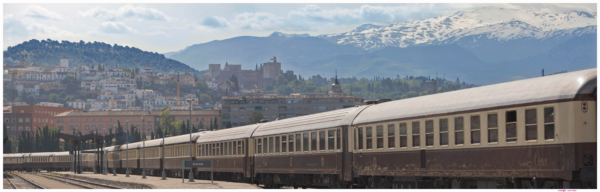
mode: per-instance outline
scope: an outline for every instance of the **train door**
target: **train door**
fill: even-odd
[[[352,128],[348,126],[343,126],[341,130],[342,130],[342,158],[343,162],[342,165],[341,180],[344,181],[352,181],[352,167],[353,159],[352,161],[353,156],[349,146],[351,146],[351,141],[349,132]]]

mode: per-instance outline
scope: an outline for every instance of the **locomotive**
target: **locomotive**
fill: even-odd
[[[596,188],[597,147],[596,86],[597,68],[515,81],[393,101],[370,102],[364,105],[291,118],[213,131],[206,131],[154,140],[118,146],[106,147],[109,172],[125,173],[128,168],[131,174],[141,174],[144,169],[147,175],[161,176],[163,168],[167,175],[175,177],[187,176],[191,170],[195,178],[223,180],[261,184],[268,188],[290,187],[371,188]],[[21,170],[39,170],[58,171],[72,168],[73,156],[65,152],[48,153],[28,153],[4,154],[4,171]],[[210,168],[181,169],[183,160],[213,160],[213,175]],[[91,168],[96,154],[86,154],[84,168]]]

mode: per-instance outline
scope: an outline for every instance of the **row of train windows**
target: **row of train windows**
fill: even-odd
[[[148,158],[156,158],[160,157],[159,148],[157,147],[153,148],[147,149],[145,151],[145,157]],[[143,153],[144,153],[142,149],[141,151]],[[111,157],[109,154],[109,158]]]
[[[180,145],[176,146],[168,146],[165,150],[165,156],[168,157],[177,157],[186,156],[190,156],[190,154],[189,145]]]
[[[31,159],[30,157],[30,162],[48,162],[48,159],[50,158],[46,157],[32,157]]]
[[[326,149],[330,151],[339,150],[341,149],[341,134],[340,129],[330,129],[332,130],[327,130],[293,134],[272,137],[256,138],[256,147],[255,154],[272,154],[300,152],[310,152],[317,152],[317,147],[319,151],[326,151]],[[294,139],[296,143],[294,146]]]
[[[244,155],[244,142],[243,140],[239,140],[237,141],[222,142],[214,143],[202,144],[198,145],[198,152],[199,156],[227,156]]]
[[[399,147],[407,147],[407,128],[407,123],[399,123],[399,134],[396,135],[395,124],[389,124],[385,130],[383,126],[376,126],[375,130],[370,127],[359,127],[354,129],[354,137],[359,141],[354,143],[354,149],[371,149],[375,146],[378,149],[384,149],[384,132],[386,132],[388,143],[387,148],[395,148],[395,140],[399,139]],[[537,109],[525,109],[525,137],[526,141],[533,141],[537,140],[538,129],[537,114]],[[547,107],[543,109],[543,128],[545,140],[553,140],[555,135],[554,114],[554,107]],[[517,111],[506,111],[506,142],[517,142]],[[497,113],[491,113],[487,115],[488,143],[494,143],[498,142],[498,118]],[[479,115],[472,115],[470,118],[470,130],[471,134],[470,143],[475,144],[481,143],[481,124]],[[464,117],[454,117],[455,145],[459,145],[464,144]],[[439,145],[448,145],[448,119],[444,118],[439,120]],[[434,142],[434,124],[432,119],[425,121],[425,142],[426,146],[433,146]],[[412,146],[417,147],[421,146],[420,139],[420,121],[411,122],[412,126]],[[366,147],[363,143],[363,137],[366,137]]]
[[[137,158],[137,151],[135,150],[129,150],[127,151],[121,151],[121,158],[123,159],[127,159],[127,158],[131,159],[133,158]]]

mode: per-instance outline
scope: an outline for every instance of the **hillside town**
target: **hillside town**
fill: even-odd
[[[28,63],[22,59],[18,65],[4,65],[4,119],[9,138],[17,140],[23,132],[35,133],[37,127],[56,127],[61,133],[72,134],[79,132],[86,135],[93,132],[107,134],[118,122],[123,125],[134,127],[148,137],[154,134],[159,125],[164,111],[170,111],[169,117],[171,122],[191,123],[194,127],[212,130],[247,125],[254,111],[261,111],[263,119],[271,121],[361,105],[364,99],[344,93],[337,78],[330,78],[331,87],[329,92],[305,92],[291,93],[286,95],[274,92],[265,92],[263,88],[276,85],[277,77],[292,81],[299,78],[291,71],[284,72],[276,57],[270,58],[268,62],[257,64],[254,70],[242,70],[241,64],[230,64],[226,62],[222,69],[221,64],[210,64],[208,72],[198,77],[190,73],[158,72],[147,66],[136,68],[120,68],[119,64],[69,67],[69,57],[59,57],[59,65]]]

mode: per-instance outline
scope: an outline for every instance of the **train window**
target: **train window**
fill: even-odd
[[[456,117],[455,120],[455,144],[458,145],[464,144],[464,122],[463,117]]]
[[[388,124],[388,130],[387,128],[388,138],[388,148],[394,148],[395,146],[395,128],[394,124]]]
[[[412,136],[413,141],[412,146],[415,147],[420,147],[420,122],[412,122],[412,130],[413,138]]]
[[[282,145],[281,147],[282,151],[280,152],[285,153],[286,153],[287,147],[287,142],[286,135],[282,135],[284,136],[281,136]]]
[[[354,130],[353,128],[354,138],[353,136],[354,140],[353,144],[354,142],[354,148],[356,151],[357,147],[357,135],[356,131],[357,133],[357,128],[355,128]]]
[[[309,138],[308,133],[304,133],[303,136],[303,150],[304,152],[308,152],[309,150]]]
[[[214,143],[212,145],[212,156],[218,156],[218,152],[217,145],[218,144]]]
[[[471,131],[471,144],[479,144],[481,139],[480,134],[480,116],[478,115],[474,116],[471,116],[471,121],[470,125]]]
[[[498,127],[497,118],[497,114],[488,114],[487,125],[488,123],[488,141],[489,143],[498,142]]]
[[[341,129],[337,129],[336,134],[336,146],[338,147],[336,147],[339,151],[341,148]]]
[[[441,119],[439,120],[440,126],[440,145],[448,145],[448,119]]]
[[[244,141],[241,141],[241,154],[244,155],[244,150],[245,152],[244,147]]]
[[[506,114],[506,141],[509,142],[516,142],[517,140],[517,124],[516,126],[517,119],[517,115],[516,111],[507,111]]]
[[[294,135],[290,134],[289,136],[288,134],[288,138],[289,142],[288,140],[289,146],[289,150],[288,148],[289,153],[293,153],[294,151]]]
[[[263,139],[263,154],[266,154],[270,152],[268,151],[267,150],[268,145],[269,145],[266,137],[264,138]]]
[[[228,147],[228,143],[226,141],[224,144],[224,150],[222,151],[224,151],[223,155],[228,155],[228,149],[227,151]]]
[[[429,120],[425,122],[426,124],[426,146],[433,146],[434,141],[433,130],[433,120]]]
[[[383,145],[384,141],[383,136],[384,136],[383,131],[383,126],[377,126],[376,129],[376,135],[377,149],[383,149]]]
[[[275,138],[275,153],[279,153],[280,151],[280,137],[278,136],[276,137]]]
[[[232,141],[234,142],[229,142],[233,144],[234,145],[231,145],[230,149],[233,149],[229,151],[232,151],[231,155],[237,155],[238,146],[237,142],[239,141]]]
[[[407,124],[405,123],[401,123],[399,126],[400,143],[400,147],[407,147]]]
[[[224,152],[224,150],[225,148],[223,143],[220,143],[220,147],[221,151],[220,150],[220,155],[226,155]]]
[[[319,150],[321,151],[325,151],[326,147],[326,140],[325,142],[326,138],[325,131],[319,131]]]
[[[229,143],[229,155],[233,155],[236,153],[233,152],[233,148],[234,150],[231,140]]]
[[[268,153],[267,149],[268,151],[268,145],[267,141],[268,142],[266,137],[264,138],[263,139],[263,154],[267,154]]]
[[[202,149],[199,145],[197,148],[198,148],[197,154],[199,155],[197,156],[202,156]]]
[[[311,132],[311,147],[310,145],[311,151],[316,152],[317,148],[317,132]]]
[[[529,109],[525,111],[525,115],[526,123],[525,121],[526,133],[526,140],[529,141],[533,140],[537,140],[537,120],[536,109]]]
[[[365,131],[367,132],[365,134],[366,138],[366,149],[372,149],[373,145],[372,136],[373,130],[372,132],[372,127],[366,127]]]
[[[335,130],[328,130],[328,150],[332,151],[333,150],[335,149]]]
[[[269,153],[272,154],[274,153],[274,149],[273,142],[274,144],[273,140],[273,137],[269,137]]]
[[[545,140],[553,140],[555,135],[554,132],[555,132],[554,117],[554,111],[553,107],[547,107],[545,108],[544,109],[544,134]]]

